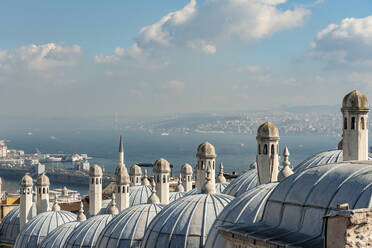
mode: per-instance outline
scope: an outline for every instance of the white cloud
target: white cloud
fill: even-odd
[[[204,52],[202,53],[209,54],[215,54],[216,52],[216,46],[203,40],[191,40],[189,41],[188,42],[188,47],[194,50]]]
[[[172,89],[178,91],[183,91],[185,84],[184,82],[175,80],[171,80],[173,81],[170,81],[163,85],[163,88],[166,89]]]
[[[357,65],[370,64],[372,63],[372,15],[364,18],[346,18],[342,20],[340,24],[331,24],[317,34],[316,39],[311,45],[311,49],[309,55],[313,58],[319,59],[331,64]]]

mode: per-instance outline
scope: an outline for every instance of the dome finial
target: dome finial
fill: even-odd
[[[212,180],[211,178],[211,174],[212,170],[210,165],[208,165],[206,173],[206,180],[205,184],[204,184],[202,189],[202,193],[207,194],[214,194],[216,193],[216,189],[215,184]]]
[[[278,176],[278,180],[281,181],[285,179],[287,177],[293,174],[293,172],[289,166],[290,166],[289,156],[290,154],[288,149],[286,145],[283,152],[283,158],[284,156],[283,164],[282,162],[283,167]]]
[[[58,205],[58,200],[56,199],[53,206],[53,211],[60,211],[61,210],[59,204]]]
[[[79,213],[77,217],[77,221],[80,221],[81,222],[86,220],[86,217],[84,213],[84,208],[83,201],[81,201],[80,206]]]
[[[152,190],[152,192],[148,200],[148,203],[151,204],[158,204],[160,203],[160,199],[159,198],[156,194],[156,187],[155,178],[153,178],[151,182]]]
[[[176,192],[184,192],[185,191],[183,186],[182,183],[182,178],[181,173],[179,176],[178,183],[176,187]]]
[[[223,164],[221,161],[220,165],[218,178],[217,176],[217,183],[226,183],[226,178],[224,176],[223,168]]]
[[[112,195],[112,199],[110,208],[108,210],[108,214],[116,215],[119,214],[119,211],[116,205],[116,198],[114,192]]]
[[[148,178],[148,174],[147,169],[145,169],[144,174],[143,180],[142,183],[144,185],[150,185],[150,182]]]

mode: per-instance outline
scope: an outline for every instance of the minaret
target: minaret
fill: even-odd
[[[215,147],[211,144],[208,142],[204,142],[198,146],[197,153],[196,158],[197,156],[197,163],[196,178],[197,176],[196,185],[197,189],[200,193],[202,188],[205,183],[206,173],[207,167],[210,166],[211,168],[211,179],[215,184],[215,164],[216,156]]]
[[[20,216],[19,220],[20,226],[20,231],[28,221],[30,217],[30,212],[32,204],[32,202],[33,194],[32,196],[33,181],[29,174],[30,173],[26,173],[24,177],[21,179],[20,186]]]
[[[120,164],[124,164],[124,148],[123,144],[122,135],[120,135],[119,148],[119,156],[118,163]]]
[[[37,210],[37,214],[39,214],[45,212],[49,210],[49,190],[50,182],[48,177],[43,173],[37,179],[36,184],[37,200],[36,204]]]
[[[159,197],[161,205],[162,204],[168,204],[169,202],[169,181],[170,169],[170,165],[168,161],[162,158],[161,158],[157,160],[156,160],[153,167],[153,171],[154,177],[156,180],[156,191]]]
[[[356,160],[368,160],[368,115],[369,111],[368,100],[366,96],[358,91],[354,90],[345,96],[343,100],[341,111],[343,115],[343,142],[342,146],[343,150],[343,161]]]
[[[94,165],[90,167],[89,174],[89,181],[90,179],[89,188],[89,210],[90,216],[94,216],[98,214],[100,212],[102,205],[102,171],[101,167],[97,165]]]
[[[281,181],[285,179],[287,177],[293,174],[293,172],[289,166],[290,166],[289,157],[290,154],[288,150],[287,146],[286,146],[283,152],[284,159],[282,164],[283,166],[283,167],[278,176],[278,180]]]
[[[138,186],[142,184],[142,172],[141,167],[136,164],[135,164],[130,167],[129,175],[130,177],[130,185],[133,186]]]
[[[147,169],[145,169],[144,174],[144,176],[142,180],[142,185],[146,185],[144,186],[150,185],[150,180],[149,182],[148,176]]]
[[[269,122],[266,122],[258,128],[257,135],[256,139],[258,144],[257,167],[259,183],[263,184],[271,182],[277,182],[279,163],[279,153],[278,155],[279,147],[279,132],[277,127],[273,123]]]
[[[192,190],[192,179],[193,169],[191,165],[187,163],[186,163],[182,165],[181,170],[182,183],[184,188],[185,192]]]
[[[116,169],[115,176],[116,174],[116,182],[117,186],[116,193],[117,203],[119,211],[123,211],[125,209],[129,207],[129,189],[130,181],[129,177],[128,172],[124,164],[119,163]]]
[[[179,192],[185,192],[184,188],[182,184],[182,176],[181,175],[179,176],[178,185],[176,186],[176,190],[174,191]]]
[[[156,186],[155,179],[153,179],[151,183],[152,188],[152,192],[149,198],[147,203],[150,204],[159,204],[160,202],[160,200],[156,193]]]
[[[226,177],[225,179],[223,172],[224,174],[223,169],[223,165],[221,161],[219,169],[219,174],[217,178],[217,183],[226,183]]]
[[[115,194],[112,194],[112,199],[111,204],[108,210],[108,214],[115,215],[119,214],[119,211],[116,205],[116,203]]]
[[[208,166],[206,173],[206,177],[205,182],[202,188],[201,193],[206,194],[215,194],[216,192],[216,187],[215,183],[212,179],[212,170],[211,166]]]
[[[86,217],[84,213],[84,208],[83,208],[84,206],[82,200],[80,204],[79,214],[77,216],[77,221],[81,222],[86,220]]]

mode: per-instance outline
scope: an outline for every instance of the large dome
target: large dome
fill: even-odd
[[[210,158],[216,158],[216,155],[215,148],[212,144],[208,142],[203,142],[205,143],[200,144],[197,149],[197,157]]]
[[[258,236],[263,240],[270,239],[270,243],[280,244],[285,246],[302,247],[321,247],[324,241],[324,216],[332,213],[337,209],[337,205],[347,203],[351,209],[364,208],[368,208],[372,207],[372,165],[371,161],[350,161],[336,164],[332,164],[316,167],[300,172],[296,173],[282,181],[273,191],[267,201],[263,216],[262,221],[252,225],[236,226],[232,226],[227,229],[237,233],[245,233],[242,235],[249,235]]]
[[[83,222],[74,229],[67,238],[65,242],[65,248],[79,247],[95,247],[98,237],[106,225],[110,222],[114,215],[105,214],[103,215],[98,215],[90,218]]]
[[[139,205],[126,209],[116,216],[108,223],[99,236],[96,247],[106,248],[107,247],[120,247],[124,248],[131,247],[139,247],[141,241],[145,233],[146,229],[154,217],[162,210],[164,206],[159,204],[142,204],[144,205]]]
[[[257,169],[254,168],[249,170],[235,179],[231,181],[229,185],[228,185],[222,193],[237,197],[250,190],[254,188],[258,185],[259,185],[257,173]]]
[[[25,248],[29,247],[31,248],[38,247],[46,236],[52,231],[59,226],[65,223],[77,220],[77,216],[71,212],[63,211],[50,211],[48,212],[44,212],[38,215],[31,220],[24,226],[22,230],[17,237],[16,242],[14,246],[16,248]]]
[[[72,221],[74,222],[69,222],[62,225],[58,227],[48,234],[43,241],[39,247],[40,248],[49,248],[62,247],[64,246],[68,236],[70,235],[81,222],[77,221]]]
[[[354,90],[346,95],[343,100],[342,108],[345,109],[352,109],[365,110],[369,110],[368,101],[367,97],[363,94],[360,92],[356,90]]]
[[[219,233],[217,227],[225,224],[229,225],[240,224],[252,224],[261,219],[266,202],[267,199],[273,190],[279,183],[269,183],[267,184],[260,185],[254,188],[234,199],[221,213],[216,219],[210,231],[209,232],[205,247],[212,248],[221,248],[225,247],[224,239]]]
[[[202,247],[205,243],[209,231],[215,219],[226,206],[233,200],[232,196],[221,194],[197,194],[182,198],[166,206],[153,220],[147,229],[142,243],[142,247]]]

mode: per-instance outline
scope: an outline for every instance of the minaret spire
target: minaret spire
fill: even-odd
[[[119,150],[119,159],[118,163],[123,164],[124,164],[124,148],[123,143],[122,134],[120,135]]]

